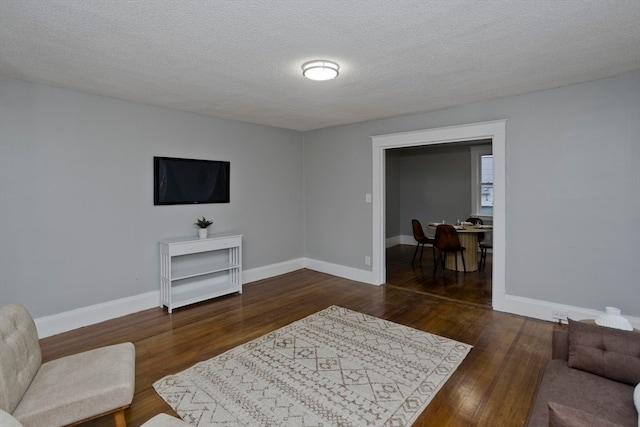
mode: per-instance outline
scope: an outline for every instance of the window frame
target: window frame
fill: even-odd
[[[492,145],[476,145],[470,147],[471,169],[471,216],[480,218],[484,220],[492,220],[493,214],[489,215],[485,213],[482,213],[481,200],[482,183],[481,180],[481,160],[483,155],[493,155],[492,149]]]

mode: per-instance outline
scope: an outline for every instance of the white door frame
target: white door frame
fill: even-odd
[[[385,250],[385,149],[431,145],[486,139],[491,139],[494,162],[493,250],[492,272],[492,307],[499,310],[504,307],[505,291],[505,236],[506,226],[505,219],[506,203],[506,120],[493,121],[383,135],[372,136],[373,183],[372,188],[373,229],[372,268],[373,284],[380,285],[386,283]]]

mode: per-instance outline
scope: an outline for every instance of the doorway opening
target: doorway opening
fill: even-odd
[[[473,232],[477,228],[471,227],[458,236],[463,247],[466,273],[464,274],[461,259],[457,260],[459,265],[456,273],[454,259],[460,257],[448,256],[447,268],[441,268],[440,252],[429,247],[418,250],[410,221],[417,219],[426,237],[435,238],[435,227],[428,225],[445,221],[451,224],[473,220],[489,226],[493,223],[493,178],[491,139],[385,150],[386,196],[385,216],[386,230],[386,285],[450,300],[488,307],[492,305],[492,254],[490,248],[485,252],[483,247],[491,244],[492,230]]]
[[[492,305],[495,310],[504,306],[505,292],[505,235],[506,157],[505,120],[498,121],[486,122],[383,135],[372,136],[372,159],[373,183],[372,188],[373,226],[372,277],[374,284],[379,285],[386,283],[385,184],[386,180],[385,173],[385,149],[456,143],[487,139],[491,139],[494,164],[493,258],[492,279]]]

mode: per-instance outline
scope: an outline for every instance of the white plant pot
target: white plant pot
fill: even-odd
[[[201,228],[197,231],[199,231],[199,238],[202,239],[206,239],[208,235],[208,229],[206,228]]]

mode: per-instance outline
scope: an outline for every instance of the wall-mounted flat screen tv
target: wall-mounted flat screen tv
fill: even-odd
[[[211,203],[230,203],[230,198],[230,162],[224,161],[201,160],[163,157],[154,157],[154,205],[196,204]]]

